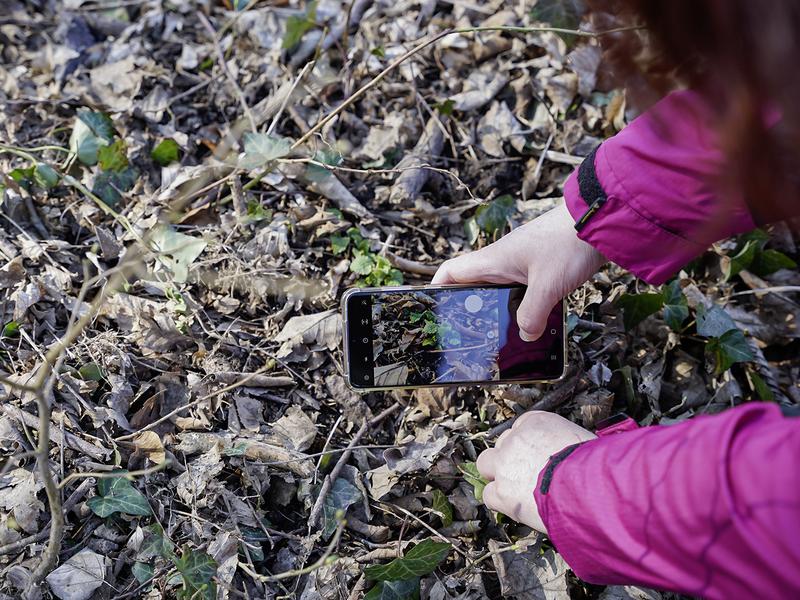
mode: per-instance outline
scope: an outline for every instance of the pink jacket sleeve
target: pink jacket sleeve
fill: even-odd
[[[682,91],[670,94],[632,122],[617,135],[605,141],[566,182],[564,192],[567,207],[576,222],[580,238],[592,245],[608,258],[652,284],[661,284],[719,239],[753,229],[755,225],[743,198],[723,198],[716,192],[717,182],[723,173],[724,163],[712,125],[714,114],[700,94],[692,91]]]
[[[800,417],[783,417],[777,405],[766,403],[750,403],[714,416],[701,416],[678,425],[649,427],[600,437],[579,446],[560,463],[553,458],[541,476],[534,498],[554,545],[579,577],[589,582],[609,584],[638,584],[708,598],[800,598]]]

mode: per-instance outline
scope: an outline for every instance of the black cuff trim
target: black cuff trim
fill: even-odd
[[[581,442],[567,447],[550,457],[545,469],[539,490],[541,494],[547,494],[551,483],[555,467],[563,461],[583,443]]]
[[[605,196],[605,193],[596,175],[595,160],[596,153],[600,146],[598,144],[587,156],[580,165],[578,171],[578,181],[580,193],[587,205],[591,205],[598,197]]]
[[[586,211],[575,223],[575,230],[580,231],[594,215],[605,203],[607,198],[603,189],[597,177],[595,165],[595,158],[597,151],[600,146],[597,146],[583,161],[579,167],[577,176],[580,195],[588,207]]]

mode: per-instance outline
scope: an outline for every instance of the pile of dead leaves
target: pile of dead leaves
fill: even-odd
[[[595,39],[545,32],[488,31],[448,35],[413,55],[359,96],[352,95],[421,41],[453,28],[549,25],[582,28],[576,2],[343,2],[27,0],[6,0],[0,10],[0,331],[0,388],[0,585],[5,598],[28,592],[61,598],[432,598],[662,598],[660,593],[630,588],[600,588],[578,581],[545,538],[489,513],[480,502],[481,484],[472,462],[513,416],[532,407],[557,411],[589,428],[614,411],[625,410],[643,424],[672,422],[746,401],[798,402],[796,247],[788,226],[721,243],[661,289],[648,289],[617,267],[609,267],[573,295],[570,312],[571,368],[564,382],[552,386],[441,390],[357,396],[343,384],[338,298],[349,285],[426,282],[441,260],[483,245],[560,203],[564,179],[601,140],[622,128],[629,117],[623,93],[610,89]],[[48,540],[51,512],[32,456],[40,431],[34,393],[18,389],[42,369],[45,355],[85,314],[92,317],[64,352],[46,400],[51,407],[50,467],[61,487],[66,523],[60,555],[40,592],[28,587]]]

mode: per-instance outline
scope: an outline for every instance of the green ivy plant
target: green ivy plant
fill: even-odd
[[[360,286],[378,287],[383,286],[394,286],[403,284],[403,275],[399,270],[393,267],[387,258],[371,251],[369,245],[369,240],[363,238],[357,228],[351,226],[343,236],[335,235],[330,236],[331,249],[335,255],[345,255],[349,253],[351,258],[350,271],[360,276],[356,283]]]
[[[718,375],[728,370],[735,363],[754,361],[754,356],[743,333],[724,309],[715,305],[708,308],[701,304],[697,308],[695,312],[697,334],[706,340],[706,354],[714,366],[714,372]],[[623,320],[626,330],[631,330],[646,318],[663,310],[664,321],[675,331],[684,332],[683,324],[690,315],[690,309],[677,279],[662,287],[661,291],[636,294],[626,294],[619,298],[616,304],[623,310]]]
[[[474,215],[467,220],[464,225],[466,235],[470,244],[474,246],[482,232],[490,241],[494,241],[504,234],[510,218],[513,214],[515,209],[515,201],[511,195],[502,195],[491,201],[478,207],[475,211]]]
[[[437,542],[429,538],[417,544],[402,557],[397,558],[386,564],[368,566],[364,570],[364,574],[368,580],[377,582],[375,586],[369,590],[365,596],[365,600],[404,600],[419,598],[420,577],[433,572],[437,567],[448,555],[452,547],[450,543]]]

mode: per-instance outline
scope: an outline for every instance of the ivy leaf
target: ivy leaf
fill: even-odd
[[[696,327],[698,335],[709,338],[720,338],[727,332],[733,330],[738,330],[736,325],[728,313],[721,307],[714,305],[709,309],[700,303],[697,309],[697,323]]]
[[[19,336],[20,330],[20,323],[12,320],[5,324],[0,332],[0,338],[15,338]]]
[[[473,217],[466,222],[465,229],[469,239],[473,244],[477,239],[478,231],[482,231],[490,237],[493,238],[504,230],[508,220],[514,212],[515,203],[513,197],[509,195],[502,195],[494,200],[477,208]]]
[[[165,167],[174,162],[177,162],[180,158],[180,147],[176,141],[170,138],[168,138],[161,141],[151,152],[151,156],[160,166]]]
[[[98,163],[98,152],[101,146],[106,146],[112,142],[116,134],[112,120],[104,113],[83,109],[78,112],[70,139],[70,152],[76,156],[80,162],[88,166],[92,166]]]
[[[344,478],[337,478],[325,498],[323,505],[323,536],[327,539],[332,535],[338,526],[339,519],[336,514],[345,512],[350,506],[361,500],[361,492],[353,485]]]
[[[15,168],[8,174],[12,179],[22,187],[28,190],[30,189],[31,183],[34,179],[35,175],[35,166],[25,168]]]
[[[105,518],[117,512],[130,515],[147,516],[151,515],[151,509],[144,495],[134,488],[131,482],[123,477],[101,478],[98,483],[98,495],[89,499],[87,504],[91,510],[101,518]]]
[[[775,399],[772,391],[761,376],[754,371],[748,371],[748,376],[753,390],[761,401],[774,401]]]
[[[661,293],[644,293],[640,294],[626,294],[622,296],[617,300],[616,305],[623,310],[623,321],[626,330],[631,330],[649,316],[659,311],[664,305],[664,295]]]
[[[214,600],[216,596],[216,585],[212,581],[217,569],[217,562],[205,552],[193,551],[187,546],[183,547],[181,557],[175,559],[175,566],[182,576],[184,587],[177,596],[183,600],[195,599]]]
[[[365,568],[364,573],[367,579],[381,581],[394,581],[405,580],[430,573],[443,561],[450,551],[451,543],[436,542],[429,538],[414,546],[404,557],[397,558],[384,565],[373,565]]]
[[[167,226],[162,226],[155,230],[150,238],[155,250],[159,251],[158,262],[172,272],[173,283],[185,283],[188,278],[188,271],[190,266],[202,253],[207,245],[205,241],[178,232]]]
[[[413,579],[394,581],[380,581],[364,596],[364,600],[419,600],[420,587],[418,577]]]
[[[136,183],[138,176],[138,172],[130,166],[121,171],[102,171],[96,175],[92,192],[96,195],[105,203],[111,207],[116,206],[122,199],[122,194],[131,190]]]
[[[161,525],[156,523],[144,528],[145,534],[145,538],[137,555],[137,560],[147,560],[156,557],[160,557],[168,559],[174,558],[174,545],[171,540],[167,537]]]
[[[786,255],[776,250],[766,249],[757,254],[752,264],[752,270],[756,275],[763,276],[771,274],[780,269],[793,269],[797,268],[797,263],[792,259]]]
[[[325,149],[316,152],[314,158],[317,162],[333,166],[338,166],[343,160],[342,154],[334,150]],[[306,177],[313,182],[320,182],[332,175],[330,170],[315,164],[309,164],[306,170]]]
[[[154,572],[153,566],[142,562],[135,562],[131,568],[132,574],[139,584],[143,584],[153,578]]]
[[[434,489],[432,499],[432,509],[438,514],[441,519],[443,528],[451,525],[453,521],[453,509],[446,496],[440,489]]]
[[[715,372],[718,375],[728,370],[731,366],[737,362],[745,362],[754,360],[753,354],[749,347],[742,331],[734,329],[726,332],[721,336],[710,339],[706,347],[706,351],[714,357],[716,367]]]
[[[285,156],[289,153],[291,146],[290,141],[284,138],[278,138],[259,133],[248,132],[244,137],[244,146],[245,152],[243,157],[240,162],[240,167],[250,170],[262,167],[269,162]]]
[[[282,48],[289,49],[298,44],[306,32],[315,27],[317,1],[309,2],[306,14],[302,17],[293,15],[288,18],[286,24],[286,32],[282,44]]]
[[[724,260],[722,265],[725,282],[743,270],[748,269],[751,265],[759,249],[759,243],[755,240],[749,240],[737,254]]]
[[[678,280],[674,280],[670,284],[666,286],[662,292],[664,301],[664,319],[668,326],[674,331],[679,331],[689,314],[688,302],[683,293]]]
[[[33,175],[36,182],[42,187],[46,189],[50,189],[56,186],[60,180],[60,176],[53,168],[46,164],[42,163],[38,163],[35,167]]]
[[[462,472],[467,483],[473,486],[473,491],[475,498],[478,502],[482,502],[483,491],[488,482],[480,475],[475,462],[466,462],[460,469]]]
[[[346,251],[349,246],[351,240],[349,236],[344,236],[332,235],[330,238],[332,250],[335,255],[339,255]]]
[[[350,270],[355,273],[366,276],[370,274],[374,268],[375,264],[371,257],[367,254],[358,254],[351,263]]]
[[[106,171],[123,171],[129,164],[127,156],[127,146],[124,140],[118,140],[106,146],[101,146],[98,150],[98,161],[102,169]]]
[[[103,372],[100,366],[93,362],[89,362],[80,367],[78,371],[81,378],[85,381],[99,381],[103,379]]]
[[[108,143],[112,142],[117,133],[110,117],[104,113],[96,111],[91,111],[87,109],[80,109],[77,114],[79,120],[88,126],[93,135]]]

